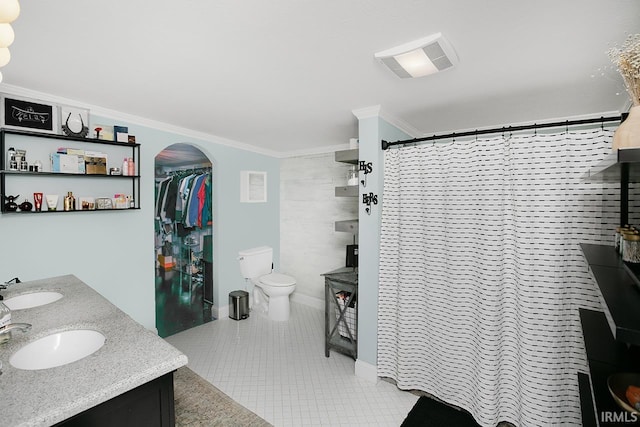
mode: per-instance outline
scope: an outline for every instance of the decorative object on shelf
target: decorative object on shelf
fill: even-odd
[[[20,211],[24,211],[27,212],[32,210],[33,206],[29,201],[25,199],[18,207],[19,207]]]
[[[362,194],[363,198],[362,203],[366,205],[367,206],[365,209],[366,213],[370,215],[371,213],[371,205],[377,205],[378,203],[378,195],[370,192],[369,194]]]
[[[114,128],[115,127],[101,124],[95,124],[94,126],[95,138],[98,139],[108,141],[114,141]]]
[[[355,165],[351,165],[347,177],[347,185],[351,186],[358,185],[358,172]]]
[[[67,136],[70,136],[86,138],[89,132],[89,112],[87,109],[83,109],[66,106],[60,106],[60,122],[62,133]]]
[[[76,209],[76,201],[71,191],[69,191],[65,197],[64,200],[63,207],[64,211],[72,211]]]
[[[633,106],[629,111],[629,115],[615,132],[613,140],[613,149],[635,148],[640,146],[640,34],[630,35],[621,47],[609,49],[607,53],[621,75],[624,81],[625,87],[631,99]]]
[[[620,373],[609,376],[607,380],[607,386],[613,398],[619,406],[629,412],[640,415],[640,373]]]
[[[615,131],[613,139],[613,150],[629,148],[640,148],[640,105],[636,105],[631,108],[627,117],[626,118]]]
[[[48,209],[48,211],[57,211],[57,207],[59,195],[46,195],[45,197]]]
[[[6,202],[4,206],[5,211],[11,212],[15,212],[18,208],[18,205],[14,202],[18,199],[19,195],[14,196],[8,195],[10,196],[3,196],[6,201]]]
[[[119,142],[128,143],[128,127],[124,126],[122,126],[114,125],[114,129],[115,141]]]
[[[95,208],[95,199],[92,197],[79,197],[79,205],[82,211],[83,210],[94,210]]]
[[[624,233],[623,236],[623,249],[622,251],[623,261],[633,263],[640,263],[640,234]]]
[[[364,178],[361,182],[364,188],[365,186],[366,188],[366,179],[368,174],[373,172],[372,171],[372,162],[360,161],[359,164],[359,171],[362,171],[364,174]]]
[[[43,197],[43,193],[39,192],[35,192],[37,193],[34,193],[34,197],[35,211],[37,212],[41,212],[42,206]]]
[[[102,198],[96,198],[96,202],[95,200],[96,205],[96,209],[100,210],[109,209],[113,209],[113,205],[112,200],[113,199],[104,197]]]
[[[54,134],[57,133],[57,109],[54,105],[26,98],[5,97],[2,100],[2,110],[1,125],[5,128],[11,129],[30,130]]]

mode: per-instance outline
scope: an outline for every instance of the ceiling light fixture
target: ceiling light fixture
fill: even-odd
[[[427,37],[376,53],[374,57],[384,64],[401,78],[411,78],[420,77],[428,75],[451,68],[459,61],[453,49],[440,32]]]
[[[9,63],[11,56],[8,46],[9,46],[13,43],[15,36],[12,26],[10,24],[17,19],[20,13],[20,5],[18,0],[0,0],[0,67],[3,67]],[[0,83],[2,80],[2,75],[0,72]]]

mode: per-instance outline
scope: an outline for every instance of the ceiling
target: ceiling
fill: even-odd
[[[621,44],[629,33],[640,32],[640,2],[636,0],[547,0],[529,1],[503,0],[250,0],[184,1],[102,0],[23,0],[21,16],[13,23],[16,35],[10,63],[2,69],[5,84],[77,101],[81,105],[92,105],[257,147],[277,155],[326,150],[357,136],[357,120],[352,111],[380,104],[385,115],[402,123],[413,136],[627,110],[629,103],[622,82],[605,53],[609,47]],[[400,79],[374,59],[374,53],[441,31],[456,50],[459,62],[452,70],[416,79]]]

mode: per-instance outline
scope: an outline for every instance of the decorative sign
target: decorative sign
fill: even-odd
[[[361,202],[367,206],[365,209],[366,213],[370,215],[371,213],[371,205],[377,205],[378,203],[378,195],[371,192],[367,195],[366,193],[362,194],[363,199]]]
[[[49,133],[56,133],[56,118],[57,108],[50,104],[45,104],[25,99],[8,98],[4,97],[2,104],[3,109],[2,120],[3,127],[8,128],[27,130],[29,129],[41,131]]]

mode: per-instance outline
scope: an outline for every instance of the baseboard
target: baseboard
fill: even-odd
[[[212,307],[212,314],[215,319],[229,318],[229,305],[224,305],[226,306],[218,307]]]
[[[295,292],[290,296],[291,301],[297,303],[312,307],[320,310],[324,310],[324,300]]]
[[[358,359],[355,363],[355,376],[363,379],[370,382],[374,383],[374,384],[378,382],[377,370],[377,366],[368,363]]]

